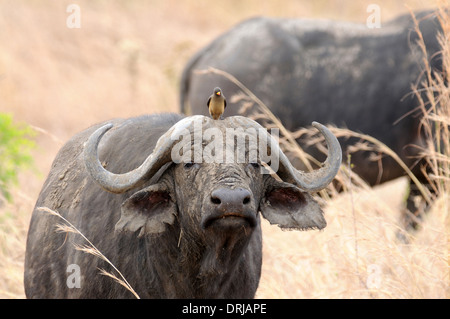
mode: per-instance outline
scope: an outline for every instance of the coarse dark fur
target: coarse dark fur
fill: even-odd
[[[270,221],[273,214],[300,213],[311,222],[291,227],[300,229],[323,228],[326,224],[322,212],[311,196],[291,184],[277,181],[269,175],[262,175],[254,168],[254,163],[230,164],[172,164],[162,169],[143,186],[121,194],[113,194],[101,189],[86,171],[82,154],[85,141],[101,125],[97,125],[78,134],[65,144],[56,157],[38,199],[31,219],[26,248],[24,284],[26,296],[30,298],[133,298],[132,293],[108,277],[99,274],[99,268],[116,273],[108,264],[99,258],[75,249],[74,244],[86,244],[79,234],[55,232],[55,225],[65,223],[57,217],[38,210],[39,207],[47,207],[59,213],[73,224],[116,266],[141,298],[253,298],[260,280],[262,257],[261,229],[259,211]],[[159,137],[183,117],[175,114],[163,114],[120,120],[109,121],[115,126],[103,138],[99,146],[99,158],[104,168],[115,173],[125,173],[139,166],[152,151]],[[69,266],[75,264],[80,270],[80,288],[70,287],[67,282],[72,273]],[[246,197],[242,206],[232,198],[221,206],[213,196],[229,199],[231,196]],[[236,210],[249,217],[245,218],[235,217]],[[157,234],[151,231],[163,227],[164,231]],[[232,216],[226,217],[217,213],[224,211]]]
[[[314,120],[328,124],[332,124],[369,135],[384,143],[400,156],[419,178],[426,182],[417,162],[417,156],[424,142],[419,131],[420,112],[417,108],[419,103],[412,91],[412,85],[424,79],[424,60],[428,61],[433,72],[442,70],[442,61],[439,53],[441,49],[437,39],[441,27],[434,11],[423,11],[415,14],[426,45],[427,53],[425,58],[417,42],[419,38],[412,18],[409,13],[387,22],[382,22],[381,28],[370,29],[364,24],[323,20],[297,19],[255,18],[243,22],[219,37],[192,57],[182,73],[180,97],[181,111],[187,114],[206,114],[203,104],[213,86],[220,86],[228,98],[228,106],[223,116],[236,115],[243,101],[232,98],[241,90],[223,76],[215,74],[196,74],[195,70],[205,70],[212,67],[228,72],[239,80],[267,105],[289,130],[293,131],[309,125]],[[393,179],[406,174],[392,158],[384,156],[381,162],[369,160],[369,152],[356,152],[351,159],[354,171],[372,185]],[[340,138],[344,154],[348,147],[355,143],[356,139]],[[300,144],[310,153],[314,152],[301,139]],[[315,151],[314,156],[320,158],[320,152]]]

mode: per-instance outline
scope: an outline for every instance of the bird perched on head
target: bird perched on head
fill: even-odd
[[[208,98],[207,105],[209,109],[209,112],[211,116],[214,120],[218,120],[224,112],[224,110],[226,107],[226,99],[221,90],[219,87],[215,87],[213,94]]]

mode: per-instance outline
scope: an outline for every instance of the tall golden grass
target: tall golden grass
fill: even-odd
[[[0,49],[0,111],[12,112],[17,120],[29,123],[38,129],[37,143],[39,147],[35,153],[36,166],[43,173],[23,172],[19,188],[13,190],[14,202],[0,207],[0,298],[24,298],[23,269],[26,235],[32,210],[42,184],[57,151],[71,135],[96,122],[115,117],[126,117],[147,113],[178,110],[177,81],[184,64],[191,54],[229,27],[243,19],[257,14],[331,18],[364,22],[367,14],[365,10],[370,1],[363,1],[350,5],[325,1],[285,1],[281,7],[279,1],[235,1],[217,0],[213,6],[206,0],[165,1],[100,2],[81,0],[82,29],[74,30],[65,28],[66,6],[65,2],[26,1],[0,2],[0,43],[8,43]],[[449,163],[448,126],[450,121],[449,92],[445,82],[450,69],[448,40],[450,21],[444,13],[443,24],[446,31],[444,40],[445,74],[428,78],[415,90],[429,93],[422,103],[424,115],[424,129],[429,131],[430,142],[424,152],[433,170],[429,177],[437,190],[430,212],[424,217],[420,233],[404,233],[409,239],[407,244],[397,241],[397,232],[404,232],[400,220],[407,181],[401,179],[373,188],[367,186],[344,165],[339,177],[346,186],[347,191],[324,202],[328,226],[323,231],[297,232],[284,232],[264,221],[263,228],[263,271],[257,298],[448,298],[449,288],[448,250],[449,210]],[[414,9],[434,7],[435,1],[377,1],[382,9],[382,22],[398,14],[407,12],[404,2]],[[441,143],[432,142],[431,137],[436,137]]]
[[[138,299],[140,299],[139,295],[137,294],[120,271],[81,231],[68,220],[56,211],[52,210],[47,207],[37,207],[36,210],[38,212],[43,212],[59,218],[62,220],[62,224],[55,224],[55,232],[68,233],[74,233],[79,235],[87,243],[83,245],[74,243],[73,244],[75,249],[94,256],[103,260],[109,264],[116,273],[116,274],[106,271],[105,269],[99,268],[99,273],[109,277],[129,291]]]
[[[277,297],[293,297],[292,292],[295,291],[298,297],[405,298],[448,298],[449,284],[448,248],[450,223],[450,86],[450,13],[442,8],[448,8],[448,4],[441,6],[438,11],[443,30],[438,40],[442,46],[443,66],[443,73],[433,71],[424,59],[426,78],[414,91],[419,100],[422,113],[421,127],[427,138],[426,146],[422,151],[422,155],[431,169],[431,174],[423,169],[433,190],[432,194],[421,185],[409,169],[394,152],[385,145],[369,136],[343,129],[333,128],[335,135],[357,137],[374,145],[368,148],[363,144],[363,149],[375,150],[393,157],[415,183],[430,206],[432,211],[421,221],[422,230],[416,233],[405,232],[399,216],[402,212],[398,202],[395,206],[384,198],[390,194],[384,190],[376,192],[366,185],[353,183],[351,167],[347,167],[340,172],[339,180],[346,185],[346,193],[328,202],[326,210],[329,225],[324,232],[310,236],[303,240],[291,234],[283,248],[283,257],[278,258],[271,245],[275,235],[264,237],[265,251],[269,251],[270,260],[266,259],[263,268],[267,274],[266,278],[274,278],[278,281],[285,276],[284,284],[279,285],[280,289],[277,293]],[[426,57],[426,48],[421,34],[419,34],[419,45]],[[265,281],[258,292],[259,297],[272,297],[265,294]],[[399,232],[407,238],[406,243],[398,239]],[[286,259],[285,251],[292,250],[292,254]],[[303,253],[295,252],[300,247],[305,248]],[[276,252],[281,248],[276,245]],[[293,289],[285,289],[287,285]]]

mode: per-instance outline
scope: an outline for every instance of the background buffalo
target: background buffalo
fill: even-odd
[[[364,24],[327,20],[256,18],[244,21],[216,39],[193,56],[182,73],[180,93],[181,111],[190,114],[208,114],[204,98],[216,86],[220,86],[228,99],[226,115],[237,114],[241,106],[249,101],[232,97],[242,92],[239,87],[220,74],[200,74],[195,72],[213,67],[233,75],[260,99],[289,130],[294,131],[309,124],[313,120],[342,127],[374,137],[392,149],[424,183],[428,180],[422,173],[422,163],[418,163],[420,150],[426,143],[420,130],[421,112],[413,87],[426,80],[425,67],[429,65],[432,73],[437,72],[442,73],[441,46],[438,41],[438,35],[442,30],[436,11],[424,11],[414,14],[421,34],[417,30],[412,14],[406,14],[384,23],[382,28],[370,28]],[[393,158],[384,155],[380,161],[370,160],[371,152],[355,152],[351,159],[353,170],[372,186],[406,174]],[[418,193],[412,183],[412,191],[408,201],[408,208],[416,213],[413,198]],[[340,138],[345,154],[349,146],[354,144],[358,139]],[[423,37],[426,50],[425,56],[418,40]],[[245,114],[252,114],[252,108],[247,105]],[[320,158],[320,153],[313,148],[310,152]],[[309,149],[305,140],[300,142],[304,149]]]

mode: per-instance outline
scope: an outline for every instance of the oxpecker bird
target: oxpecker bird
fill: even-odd
[[[224,110],[226,107],[226,99],[221,90],[219,87],[215,87],[213,94],[208,98],[207,105],[209,109],[209,112],[211,116],[214,120],[218,120],[224,112]]]

